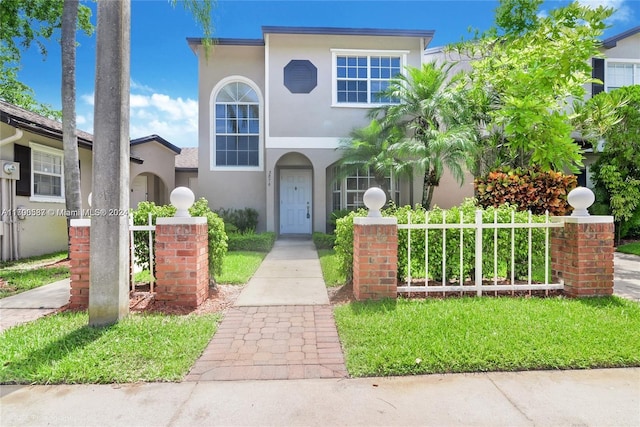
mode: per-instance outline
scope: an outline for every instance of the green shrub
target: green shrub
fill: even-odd
[[[194,217],[206,217],[208,226],[209,273],[211,277],[222,273],[223,260],[227,251],[227,242],[228,238],[224,229],[224,223],[220,217],[210,210],[206,199],[200,197],[189,210],[190,214]],[[155,224],[158,217],[172,217],[175,213],[175,208],[171,205],[159,206],[152,202],[141,202],[136,209],[132,211],[134,223],[136,225],[148,225],[148,214],[151,212],[152,224]],[[149,258],[148,233],[136,232],[134,238],[135,245],[134,249],[137,262],[145,269],[149,269]]]
[[[231,208],[227,209],[222,208],[215,211],[222,218],[225,223],[225,226],[228,233],[248,233],[255,232],[256,228],[257,228],[259,215],[258,211],[252,208],[236,209]]]
[[[319,232],[313,232],[312,239],[315,245],[316,249],[320,250],[321,249],[333,249],[336,239],[335,235],[331,234],[327,234]]]
[[[434,280],[442,280],[443,233],[445,242],[446,268],[445,273],[447,279],[459,279],[461,263],[460,254],[460,243],[461,235],[463,244],[462,278],[473,278],[475,266],[475,229],[450,229],[444,232],[438,229],[428,230],[428,241],[423,230],[411,230],[411,277],[428,277]],[[408,206],[383,210],[383,216],[395,216],[400,224],[406,224],[410,215],[412,224],[424,223],[427,215],[429,224],[442,224],[444,215],[446,223],[460,223],[461,214],[464,223],[473,223],[475,219],[475,211],[479,208],[474,199],[468,199],[461,205],[445,211],[437,207],[427,212],[420,206],[413,208]],[[352,280],[353,248],[353,217],[358,216],[366,216],[366,211],[362,210],[337,220],[335,251],[338,257],[339,269],[348,279]],[[516,229],[514,233],[515,273],[516,278],[526,277],[528,273],[528,229]],[[498,275],[505,277],[511,277],[511,229],[498,229],[497,247]],[[510,223],[512,212],[516,223],[528,222],[528,213],[516,211],[515,207],[506,204],[497,208],[491,207],[483,210],[483,223],[493,223],[495,214],[498,223]],[[486,278],[494,275],[494,229],[483,229],[483,271]],[[400,229],[398,233],[398,278],[405,281],[409,271],[408,248],[409,231]],[[532,266],[544,265],[544,229],[532,229]],[[428,271],[425,271],[425,242],[428,247]],[[544,222],[544,216],[532,215],[532,222]]]
[[[242,233],[244,234],[234,233],[229,235],[229,251],[246,251],[269,252],[272,248],[276,239],[276,236],[274,232],[265,232],[263,233]]]
[[[335,241],[335,246],[334,246],[338,263],[338,272],[346,277],[347,282],[350,282],[353,278],[353,218],[357,216],[367,216],[367,212],[365,209],[349,212],[349,214],[336,220]]]

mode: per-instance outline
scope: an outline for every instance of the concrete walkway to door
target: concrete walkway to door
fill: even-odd
[[[279,239],[239,296],[234,305],[226,314],[213,338],[186,378],[187,381],[281,379],[324,378],[341,378],[347,376],[344,360],[317,253],[311,239]]]

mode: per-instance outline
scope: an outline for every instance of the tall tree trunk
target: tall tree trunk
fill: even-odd
[[[79,155],[77,141],[76,118],[76,80],[75,76],[76,60],[76,29],[79,4],[78,0],[65,0],[63,6],[61,51],[62,49],[62,86],[61,90],[62,104],[62,122],[64,157],[64,181],[65,205],[67,212],[67,227],[69,232],[70,219],[80,218],[82,214],[81,188],[80,181]],[[70,245],[70,238],[67,243]]]
[[[91,218],[90,257],[89,324],[98,326],[112,324],[127,316],[129,311],[129,240],[128,225],[129,193],[129,110],[130,80],[130,0],[110,1],[98,1],[97,12],[98,19],[97,32],[94,122],[92,208],[95,213]]]

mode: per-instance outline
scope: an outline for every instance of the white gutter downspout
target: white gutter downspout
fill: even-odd
[[[7,144],[15,141],[21,139],[23,135],[23,131],[21,129],[15,128],[15,134],[9,137],[0,140],[0,146],[3,146]]]
[[[3,230],[2,239],[1,256],[2,260],[13,259],[17,259],[19,255],[18,246],[18,229],[16,219],[11,215],[6,215],[7,221],[5,222],[3,214],[2,223]],[[0,187],[2,190],[2,197],[0,197],[0,212],[10,212],[14,211],[16,207],[15,194],[15,180],[8,180],[4,178],[0,180]],[[23,136],[23,131],[15,127],[15,134],[0,140],[0,147],[21,139]]]

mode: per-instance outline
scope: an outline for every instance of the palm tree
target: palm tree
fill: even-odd
[[[64,161],[64,177],[65,199],[67,214],[67,224],[68,230],[71,219],[80,217],[82,208],[80,178],[78,145],[77,144],[76,115],[75,107],[76,101],[76,80],[75,76],[76,56],[76,33],[79,4],[78,0],[65,0],[63,5],[61,46],[62,50],[62,84],[61,88],[62,100],[62,118]]]
[[[398,163],[396,167],[406,170],[411,168],[424,171],[423,183],[422,206],[428,209],[431,205],[434,190],[439,184],[445,168],[449,169],[460,184],[464,183],[464,170],[470,165],[475,138],[464,96],[461,75],[449,75],[449,66],[426,63],[421,68],[407,67],[407,74],[398,76],[392,80],[382,96],[398,100],[396,104],[386,105],[372,111],[372,117],[382,116],[381,121],[385,127],[396,127],[403,130],[405,137],[390,147],[390,151],[396,153]]]
[[[387,179],[390,173],[395,169],[396,163],[389,148],[399,141],[402,136],[398,128],[392,127],[384,128],[379,121],[374,119],[369,125],[363,128],[354,129],[350,134],[350,138],[342,140],[338,149],[342,151],[342,156],[338,163],[340,167],[336,179],[341,179],[353,175],[359,171],[369,172],[374,178],[376,185],[383,189],[387,196],[387,200],[391,200],[390,190]]]

